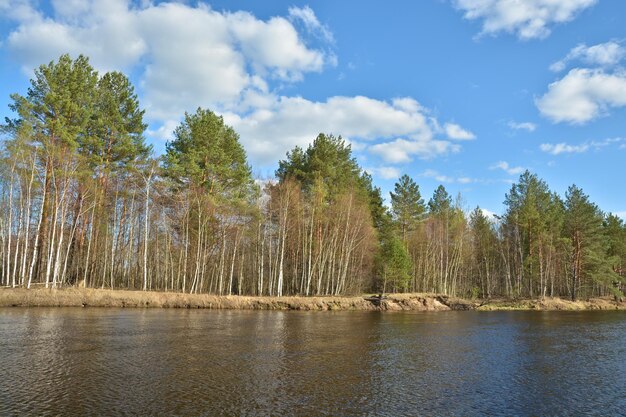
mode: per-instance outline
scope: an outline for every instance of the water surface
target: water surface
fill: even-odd
[[[426,416],[467,415],[626,415],[626,314],[622,312],[442,312],[438,313],[320,312],[285,312],[93,309],[15,309],[0,309],[0,415],[304,415]]]

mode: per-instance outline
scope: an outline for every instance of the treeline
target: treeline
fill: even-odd
[[[620,294],[626,258],[626,227],[620,218],[602,213],[579,188],[572,186],[562,199],[535,175],[525,171],[506,196],[507,213],[498,219],[488,219],[478,207],[468,215],[441,185],[426,205],[417,184],[407,176],[400,178],[391,197],[390,210],[369,175],[360,168],[342,137],[320,134],[307,149],[295,148],[280,163],[274,180],[255,181],[236,132],[214,113],[203,108],[184,116],[163,156],[156,158],[144,139],[146,126],[136,93],[128,78],[117,71],[99,75],[82,55],[74,61],[66,55],[36,70],[26,95],[13,94],[11,108],[16,116],[2,124],[2,160],[0,166],[0,285],[16,287],[79,285],[89,287],[173,291],[195,293],[266,295],[337,295],[370,291],[436,292],[459,296],[567,296],[572,298]]]

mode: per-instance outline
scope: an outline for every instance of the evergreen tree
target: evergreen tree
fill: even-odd
[[[362,178],[363,173],[356,160],[352,155],[351,146],[344,141],[341,136],[337,137],[320,133],[310,146],[304,151],[297,147],[287,154],[287,159],[279,161],[279,167],[275,174],[279,181],[283,181],[290,177],[300,182],[305,190],[310,190],[317,179],[321,180],[331,195],[336,195],[339,190],[344,190],[350,187],[358,187],[364,184]]]
[[[543,271],[547,225],[547,217],[552,201],[552,195],[546,183],[528,170],[521,174],[518,183],[512,185],[510,192],[506,195],[504,204],[507,206],[506,221],[513,227],[516,245],[518,249],[517,269],[518,289],[527,281],[529,294],[532,297],[537,284],[544,285]]]
[[[429,200],[428,205],[429,213],[432,215],[438,216],[450,214],[449,213],[452,206],[452,199],[443,185],[439,185],[434,192],[432,198]]]
[[[612,265],[612,268],[616,275],[613,285],[618,297],[623,297],[624,289],[624,285],[626,282],[626,226],[623,220],[615,215],[609,213],[604,222],[604,231],[607,241],[608,247],[606,251]]]
[[[381,269],[380,274],[383,282],[382,287],[383,292],[388,291],[391,287],[394,292],[401,291],[406,291],[410,281],[412,269],[412,263],[404,243],[395,235],[391,235],[389,238],[384,240],[380,254],[381,258],[379,264]]]
[[[570,254],[571,276],[570,291],[572,300],[576,300],[583,283],[590,286],[597,282],[602,283],[610,287],[617,274],[612,270],[610,261],[607,257],[607,243],[603,228],[604,216],[599,209],[579,187],[572,185],[566,191],[564,233],[570,241]]]
[[[139,102],[133,86],[124,74],[117,72],[109,72],[100,78],[97,85],[97,95],[94,112],[91,123],[89,136],[81,151],[87,154],[91,164],[99,170],[107,171],[124,169],[136,161],[147,158],[151,151],[151,147],[145,144],[143,134],[147,126],[143,120],[144,110],[140,109]]]
[[[495,278],[494,275],[496,268],[495,263],[498,255],[495,251],[497,238],[494,229],[493,225],[480,208],[476,207],[471,213],[469,222],[472,232],[473,254],[474,266],[477,271],[478,283],[481,295],[488,298],[492,296],[492,291]],[[474,285],[471,289],[478,288]]]
[[[299,182],[306,193],[314,192],[318,195],[323,195],[329,201],[349,190],[368,202],[374,226],[378,229],[388,224],[387,211],[379,188],[373,185],[372,178],[368,173],[363,171],[352,154],[351,146],[344,141],[341,136],[337,137],[320,133],[304,152],[299,146],[287,153],[287,158],[280,161],[276,174],[277,179],[282,183],[288,179],[293,179]]]
[[[246,160],[245,151],[240,143],[238,134],[230,127],[224,124],[223,118],[208,110],[198,108],[194,114],[185,113],[184,121],[178,126],[174,132],[175,139],[167,144],[164,165],[166,174],[178,184],[203,188],[209,195],[230,198],[247,198],[253,193],[253,182],[250,168]]]
[[[13,126],[28,125],[32,132],[33,140],[45,146],[59,145],[75,149],[90,140],[87,127],[94,116],[98,74],[91,66],[88,59],[82,55],[73,61],[68,54],[61,56],[57,62],[53,61],[36,69],[26,96],[15,94],[11,95],[13,102],[9,107],[18,115],[18,119],[9,122]]]
[[[419,186],[409,176],[404,174],[395,185],[394,192],[390,192],[393,219],[400,229],[403,242],[407,245],[407,234],[415,229],[418,223],[422,218],[425,212],[425,206],[419,190]]]

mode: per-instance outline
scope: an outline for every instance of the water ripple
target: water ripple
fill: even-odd
[[[338,312],[334,313],[85,309],[1,309],[0,314],[0,415],[129,415],[348,416],[567,415],[626,415],[626,314],[619,312],[497,312],[401,313]]]

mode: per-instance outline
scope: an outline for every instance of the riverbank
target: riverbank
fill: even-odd
[[[557,298],[547,298],[543,300],[469,300],[433,294],[391,294],[379,301],[375,297],[359,296],[325,297],[310,297],[290,296],[284,297],[222,296],[199,294],[183,294],[179,293],[75,288],[53,289],[38,288],[29,290],[20,288],[1,288],[0,293],[0,307],[96,307],[226,309],[257,310],[296,310],[315,311],[338,310],[387,311],[427,311],[472,310],[490,311],[497,310],[626,310],[626,302],[619,303],[610,298],[599,298],[575,302]]]

